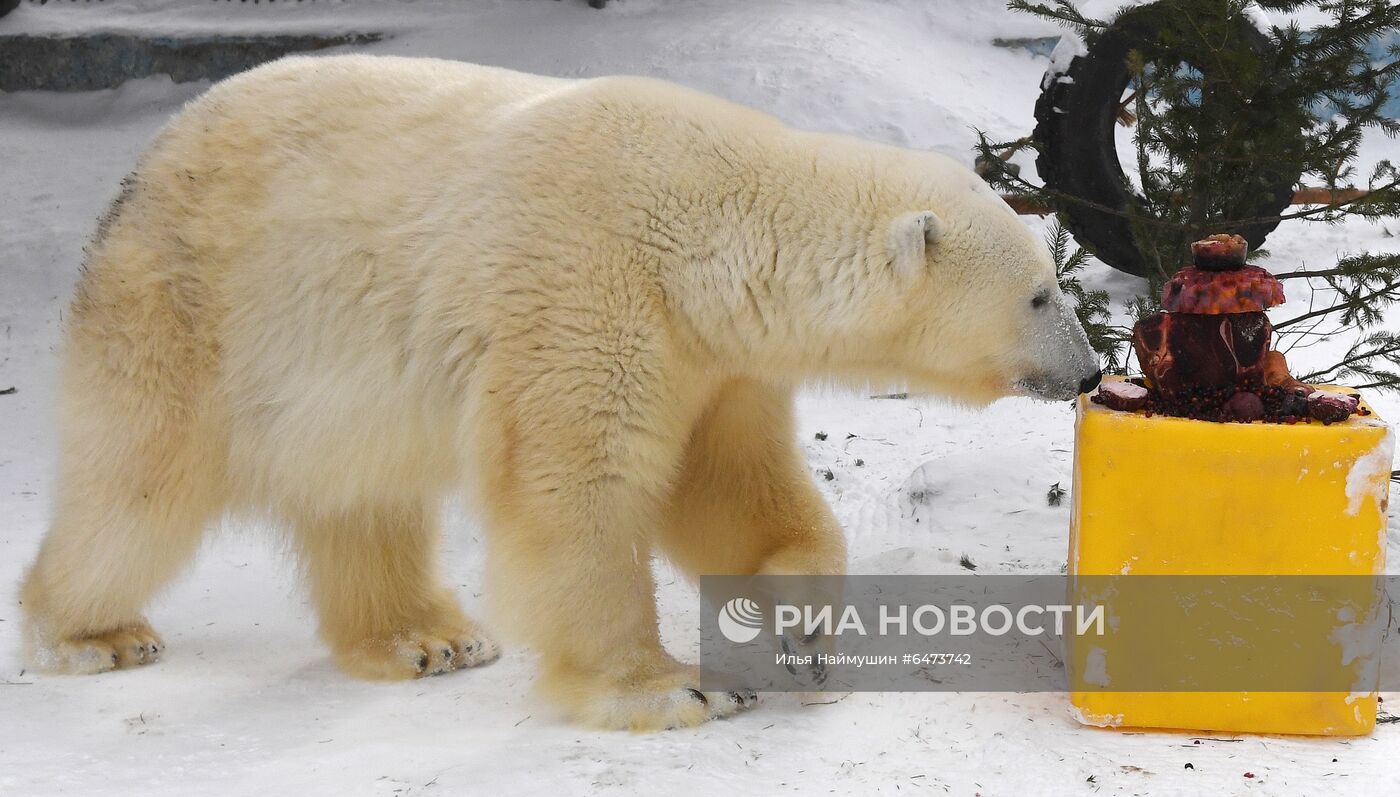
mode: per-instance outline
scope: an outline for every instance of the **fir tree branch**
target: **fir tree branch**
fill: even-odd
[[[1318,310],[1305,313],[1299,316],[1273,324],[1275,330],[1284,329],[1296,323],[1313,318],[1327,315],[1338,312],[1343,312],[1354,308],[1354,302],[1344,302]],[[1389,295],[1394,296],[1399,285],[1393,284],[1360,298],[1355,302],[1363,304],[1368,301]]]
[[[1109,23],[1101,20],[1085,17],[1070,0],[1054,0],[1054,7],[1038,2],[1029,2],[1029,0],[1010,0],[1007,6],[1010,10],[1030,13],[1053,20],[1084,38],[1093,31],[1107,28]]]
[[[1297,378],[1306,382],[1323,379],[1335,372],[1343,372],[1355,365],[1377,357],[1385,357],[1396,354],[1400,354],[1400,343],[1391,346],[1367,352],[1357,355],[1349,356],[1328,368],[1306,374]]]

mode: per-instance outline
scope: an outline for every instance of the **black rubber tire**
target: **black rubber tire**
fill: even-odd
[[[1038,174],[1048,188],[1122,211],[1141,202],[1126,180],[1115,146],[1116,112],[1131,76],[1126,58],[1131,50],[1150,52],[1163,25],[1171,24],[1175,9],[1159,1],[1126,11],[1092,43],[1086,55],[1073,58],[1065,75],[1071,80],[1048,79],[1035,107]],[[1061,211],[1062,221],[1078,242],[1115,269],[1145,277],[1155,268],[1139,252],[1128,219],[1072,202]],[[1262,192],[1257,206],[1244,210],[1241,217],[1275,217],[1290,205],[1301,174],[1284,169],[1280,173],[1263,175],[1270,189]],[[1241,17],[1240,40],[1260,54],[1273,50],[1268,37]],[[1279,223],[1272,220],[1227,231],[1245,236],[1252,248],[1258,248]],[[1259,170],[1266,173],[1268,165],[1260,164]]]
[[[3,17],[18,7],[20,0],[0,0],[0,17]]]

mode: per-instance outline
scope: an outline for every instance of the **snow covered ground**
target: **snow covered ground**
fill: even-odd
[[[1400,725],[1382,725],[1370,739],[1340,740],[1112,732],[1079,727],[1059,694],[855,694],[841,699],[770,695],[757,711],[695,729],[647,736],[587,731],[563,723],[531,696],[531,656],[515,649],[492,667],[412,683],[371,685],[339,676],[315,637],[313,616],[274,531],[230,520],[209,543],[194,570],[152,608],[151,618],[171,647],[156,667],[86,678],[47,677],[25,672],[19,657],[15,586],[45,527],[52,486],[54,376],[60,324],[85,240],[121,178],[165,118],[203,87],[149,78],[103,93],[0,95],[0,387],[18,390],[0,397],[0,794],[400,794],[691,793],[1212,794],[1389,794],[1400,780]],[[22,5],[0,28],[59,31],[96,27],[172,32],[197,28],[379,30],[393,35],[369,51],[450,57],[564,76],[635,72],[675,80],[771,111],[794,124],[942,151],[970,162],[973,125],[1005,138],[1027,133],[1044,59],[989,44],[992,37],[1051,36],[1053,28],[1005,11],[1000,0],[619,0],[600,13],[575,0],[502,0],[262,5],[134,0],[120,4]],[[1065,562],[1068,507],[1046,505],[1050,484],[1070,485],[1071,415],[1069,407],[1008,399],[982,412],[813,389],[801,399],[802,434],[814,474],[848,531],[855,573],[956,573],[965,554],[985,573],[1057,573]],[[1363,247],[1393,251],[1398,244],[1380,227],[1354,224],[1328,229],[1285,227],[1269,240],[1276,269],[1329,263],[1337,252]],[[468,512],[454,508],[448,543],[449,571],[468,609],[483,613],[480,531]],[[694,653],[696,593],[662,564],[662,632],[678,654]],[[902,503],[911,479],[934,497],[917,522]],[[1092,279],[1122,297],[1134,283],[1100,267]],[[1382,415],[1400,419],[1400,396],[1374,399]],[[1391,516],[1391,562],[1400,562],[1400,527]],[[1298,354],[1304,368],[1340,340]],[[1393,142],[1376,141],[1369,154],[1400,151]]]

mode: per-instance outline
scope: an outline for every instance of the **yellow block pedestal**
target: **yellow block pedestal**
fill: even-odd
[[[1384,572],[1385,513],[1394,442],[1390,430],[1374,415],[1335,424],[1222,424],[1109,410],[1081,396],[1078,405],[1069,570],[1074,590],[1103,589],[1098,576],[1378,576]],[[1072,706],[1080,721],[1095,726],[1324,735],[1365,735],[1375,727],[1377,663],[1356,652],[1378,651],[1381,625],[1335,623],[1321,629],[1313,616],[1284,634],[1294,653],[1287,663],[1326,670],[1315,683],[1349,683],[1351,688],[1339,691],[1109,691],[1117,681],[1142,689],[1142,635],[1131,656],[1114,647],[1128,644],[1110,617],[1106,634],[1097,640],[1071,639],[1068,646]],[[1202,644],[1191,660],[1208,669],[1218,651],[1221,666],[1240,668],[1240,652],[1219,641],[1232,633],[1213,626],[1202,633],[1216,645]],[[1380,609],[1381,596],[1362,596],[1359,613]],[[1177,625],[1194,623],[1189,609],[1168,614]],[[1283,664],[1263,657],[1244,666],[1266,668]],[[1343,580],[1350,586],[1370,579]]]

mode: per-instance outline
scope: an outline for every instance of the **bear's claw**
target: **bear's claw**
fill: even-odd
[[[739,690],[720,692],[705,692],[693,687],[686,687],[685,692],[694,700],[701,704],[706,711],[706,716],[700,720],[726,717],[757,705],[759,695],[753,690]],[[667,729],[697,724],[693,722],[672,723],[668,725]]]

